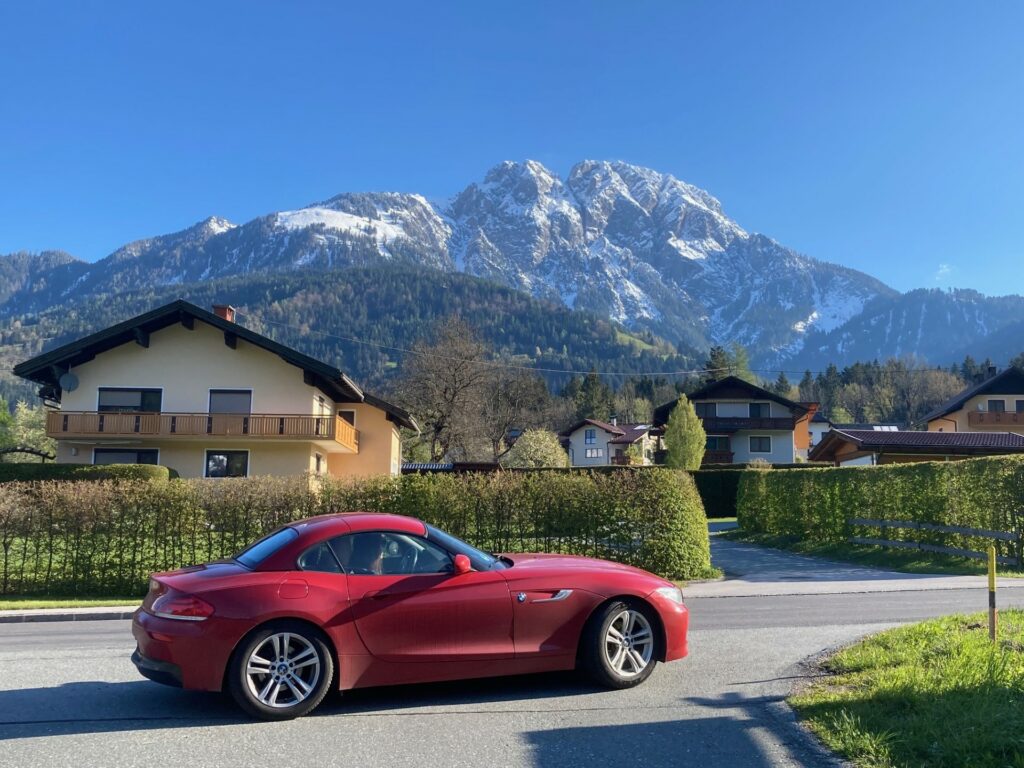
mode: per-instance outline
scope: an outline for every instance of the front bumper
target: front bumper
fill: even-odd
[[[178,665],[147,658],[141,654],[137,647],[131,657],[132,662],[143,676],[155,682],[179,688],[183,686],[181,669]]]
[[[688,644],[687,640],[689,617],[688,610],[685,605],[666,598],[655,592],[648,596],[648,600],[654,605],[661,619],[665,636],[664,656],[663,661],[671,661],[683,658],[688,654]]]

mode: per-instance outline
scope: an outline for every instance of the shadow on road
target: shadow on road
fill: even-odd
[[[617,725],[563,728],[529,732],[524,735],[533,750],[533,765],[537,768],[563,768],[567,766],[601,765],[610,761],[649,766],[675,766],[698,765],[702,768],[763,768],[777,764],[768,758],[750,734],[751,721],[726,715],[692,719]]]
[[[115,732],[157,728],[177,728],[257,724],[241,714],[228,695],[181,690],[145,681],[112,683],[97,681],[70,683],[54,687],[0,691],[0,741],[41,736]],[[360,717],[409,714],[426,715],[452,714],[452,708],[476,704],[488,704],[568,697],[583,697],[562,709],[584,708],[586,695],[604,692],[571,673],[547,674],[368,689],[329,695],[311,717]],[[498,714],[525,710],[521,705],[513,709],[490,709]]]

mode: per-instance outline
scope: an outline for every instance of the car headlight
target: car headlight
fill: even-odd
[[[678,586],[667,586],[656,589],[654,592],[659,595],[678,604],[683,604],[684,601],[682,591]]]

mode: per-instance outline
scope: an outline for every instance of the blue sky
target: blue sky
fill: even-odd
[[[741,225],[816,257],[864,270],[900,289],[956,285],[995,294],[1024,292],[1022,218],[1024,203],[1024,11],[1023,3],[618,2],[343,3],[7,3],[0,9],[0,252],[59,248],[93,261],[131,239],[174,231],[214,213],[239,222],[264,213],[301,206],[349,190],[417,191],[436,198],[452,195],[500,160],[534,158],[563,174],[580,158],[621,159],[662,170],[709,190]]]

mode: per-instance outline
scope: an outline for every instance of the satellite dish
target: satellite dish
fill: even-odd
[[[68,372],[60,376],[59,382],[58,382],[62,390],[69,393],[74,391],[78,387],[79,383],[78,377],[74,373]]]

